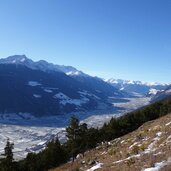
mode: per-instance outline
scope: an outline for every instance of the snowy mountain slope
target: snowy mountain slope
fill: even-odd
[[[41,70],[33,69],[29,68],[24,65],[8,64],[0,64],[0,78],[1,82],[0,87],[0,113],[31,113],[37,116],[48,115],[54,115],[61,114],[78,111],[96,110],[99,109],[103,110],[111,106],[108,100],[109,95],[118,98],[124,96],[115,88],[101,80],[91,77],[86,78],[88,79],[83,79],[83,81],[78,81],[74,78],[65,74],[66,73],[56,71],[46,72]]]
[[[152,83],[137,81],[124,80],[120,79],[115,79],[111,78],[111,79],[104,80],[113,86],[121,90],[122,91],[124,91],[131,95],[135,96],[140,95],[140,96],[144,96],[149,95],[147,96],[153,95],[158,91],[164,90],[168,85],[166,84],[156,83]]]
[[[171,85],[169,86],[165,89],[165,90],[157,92],[156,95],[152,97],[151,101],[153,102],[161,100],[168,98],[171,98]]]
[[[45,72],[62,72],[78,81],[82,84],[86,85],[88,87],[92,86],[91,87],[92,90],[99,91],[99,92],[107,90],[108,91],[109,89],[113,91],[114,91],[114,93],[122,95],[123,94],[124,94],[123,92],[119,92],[116,88],[114,89],[110,86],[105,81],[100,78],[91,76],[82,72],[71,66],[58,65],[50,63],[49,63],[46,61],[42,60],[35,62],[28,58],[24,55],[15,55],[9,57],[0,59],[0,64],[6,64],[21,65],[25,66],[31,69],[44,71]],[[110,92],[111,94],[111,91]],[[113,93],[112,94],[113,96]]]
[[[9,57],[0,59],[0,64],[7,64],[22,65],[34,70],[40,70],[46,72],[62,72],[69,76],[73,78],[77,81],[89,86],[91,85],[92,89],[93,90],[97,89],[97,91],[105,91],[111,89],[108,84],[112,85],[114,87],[120,91],[114,91],[114,93],[129,97],[128,96],[132,95],[130,96],[153,96],[154,94],[154,89],[156,93],[165,89],[169,85],[165,84],[155,83],[150,83],[138,81],[134,81],[118,79],[112,79],[114,78],[103,80],[97,77],[91,77],[91,76],[84,73],[71,66],[58,65],[50,63],[46,61],[42,60],[35,62],[24,55],[15,55]]]

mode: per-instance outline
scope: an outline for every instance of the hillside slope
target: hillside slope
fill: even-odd
[[[73,171],[77,170],[92,171],[96,170],[103,171],[112,171],[110,170],[117,171],[159,171],[157,170],[166,171],[171,171],[171,113],[165,116],[153,121],[148,122],[141,126],[139,129],[120,138],[118,138],[110,142],[104,143],[100,145],[95,149],[85,153],[85,157],[80,157],[73,163],[68,163],[60,167],[53,170],[54,171]]]
[[[45,72],[40,70],[34,70],[22,65],[8,64],[0,64],[0,82],[1,80],[0,89],[0,113],[4,114],[13,113],[30,113],[36,116],[64,114],[65,113],[80,111],[87,111],[101,109],[105,109],[112,106],[108,101],[110,96],[117,98],[123,97],[122,96],[117,89],[100,80],[96,80],[95,78],[91,78],[91,80],[83,80],[83,82],[77,80],[69,76],[62,72],[53,71],[49,72]]]

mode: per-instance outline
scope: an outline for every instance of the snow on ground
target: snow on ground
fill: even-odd
[[[33,87],[38,86],[40,86],[42,84],[36,81],[30,81],[29,80],[28,85]]]
[[[69,104],[74,104],[78,106],[82,106],[81,105],[88,102],[90,100],[88,98],[84,97],[83,97],[80,99],[72,99],[66,95],[61,92],[59,94],[58,92],[55,96],[54,94],[54,98],[59,99],[60,100],[60,104],[64,105]]]
[[[134,142],[129,148],[130,149],[134,147],[134,146],[138,144],[138,142]]]
[[[8,137],[14,144],[14,155],[15,159],[20,159],[26,156],[27,152],[38,152],[44,148],[49,140],[56,136],[58,136],[61,142],[64,142],[66,139],[65,133],[65,128],[68,124],[71,117],[73,113],[62,115],[53,116],[37,118],[30,114],[26,113],[21,113],[17,114],[13,113],[14,114],[0,114],[0,153],[3,153],[3,150],[6,143]],[[83,112],[78,112],[73,114],[83,122],[86,122],[89,127],[98,127],[103,126],[104,122],[108,122],[112,117],[116,117],[120,116],[129,111],[136,109],[135,104],[131,104],[137,102],[137,109],[140,105],[146,105],[148,100],[137,98],[139,99],[130,99],[124,103],[123,102],[119,103],[120,102],[114,103],[114,106],[121,106],[126,108],[122,110],[115,110],[117,109],[103,111]],[[66,97],[62,95],[62,98]],[[129,106],[130,104],[132,108]]]
[[[132,155],[124,159],[113,162],[113,164],[116,164],[124,162],[133,158],[137,158],[141,156],[141,154],[135,154],[137,155]]]
[[[35,94],[33,94],[33,97],[37,98],[41,98],[41,95]]]
[[[44,91],[48,93],[52,93],[53,91],[49,89],[44,89]]]
[[[143,155],[144,154],[148,154],[156,150],[155,147],[156,143],[160,140],[160,136],[162,135],[162,132],[158,132],[157,131],[156,136],[150,144],[148,145],[147,149],[146,149],[142,152],[138,154],[134,154],[124,159],[113,162],[113,164],[116,164],[121,163],[128,160],[133,158],[137,158]],[[129,148],[130,149],[134,147],[134,146],[138,144],[138,142],[134,142]],[[150,170],[152,168],[149,168],[149,170],[147,170],[144,171],[153,171],[153,170]],[[153,168],[156,169],[156,168],[157,167]],[[146,140],[148,139],[143,139]],[[157,170],[154,170],[154,171],[155,171]],[[158,167],[158,164],[157,165]]]
[[[87,170],[88,171],[94,171],[98,169],[102,168],[103,164],[104,163],[97,163],[96,165]]]
[[[152,88],[149,90],[149,94],[152,95],[156,95],[157,94],[159,90]]]
[[[147,154],[152,152],[156,150],[155,147],[156,143],[160,140],[160,136],[162,135],[162,132],[158,132],[157,134],[156,132],[156,137],[154,138],[152,143],[150,144],[149,145],[147,149],[145,149],[145,151],[143,153]]]
[[[144,171],[158,171],[165,166],[171,163],[171,159],[170,158],[166,161],[159,162],[154,164],[154,167],[143,169],[141,170]]]
[[[26,156],[28,152],[38,152],[46,146],[46,142],[47,142],[58,134],[60,136],[61,141],[64,135],[60,135],[64,130],[63,128],[59,128],[43,127],[37,127],[23,126],[11,125],[1,124],[0,127],[0,153],[2,154],[4,151],[4,147],[6,143],[7,138],[10,138],[10,142],[14,142],[14,155],[15,159],[20,159]]]
[[[171,122],[170,122],[165,125],[168,126],[171,124]]]
[[[144,169],[143,171],[158,171],[167,164],[164,163],[166,162],[162,162],[158,163],[155,163],[155,166],[153,167]]]

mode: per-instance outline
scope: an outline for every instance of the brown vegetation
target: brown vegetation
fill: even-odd
[[[167,166],[162,166],[161,171],[171,171],[171,163],[170,159],[171,155],[171,114],[170,114],[156,120],[148,122],[141,126],[139,129],[120,138],[115,139],[112,141],[104,143],[100,145],[94,149],[85,153],[85,156],[78,159],[73,163],[69,162],[53,170],[54,171],[74,171],[81,170],[85,171],[96,164],[91,164],[92,161],[99,162],[104,164],[101,169],[97,170],[106,171],[140,171],[146,168],[154,167],[156,163],[165,162]]]

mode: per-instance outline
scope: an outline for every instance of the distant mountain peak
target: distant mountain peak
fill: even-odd
[[[149,82],[137,81],[129,80],[117,79],[111,78],[109,79],[105,79],[106,82],[113,84],[129,84],[142,85],[151,86],[164,85],[162,86],[166,85],[170,85],[168,84],[164,84],[156,82]]]
[[[110,79],[106,79],[105,81],[113,86],[117,88],[121,91],[124,91],[134,96],[140,95],[145,96],[154,96],[158,92],[163,90],[169,85],[155,82],[148,83],[150,82],[134,81],[128,80],[116,79],[112,78]]]
[[[15,64],[26,61],[28,58],[24,55],[16,55],[12,56],[8,56],[10,57],[0,59],[0,62],[3,63],[12,63],[14,64],[17,63]]]
[[[1,58],[0,60],[0,64],[18,64],[23,65],[29,68],[34,69],[40,70],[45,72],[46,71],[54,71],[63,72],[67,75],[72,76],[83,76],[85,77],[90,76],[80,71],[75,68],[71,66],[58,65],[56,64],[50,63],[44,60],[34,61],[26,57],[26,55],[14,55],[6,58]]]

